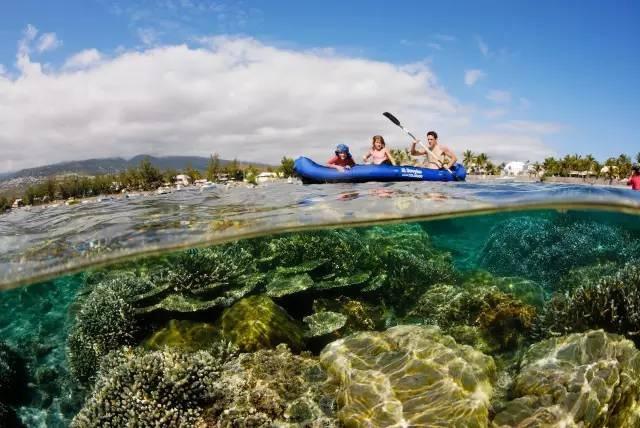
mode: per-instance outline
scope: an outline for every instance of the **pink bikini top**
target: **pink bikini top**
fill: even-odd
[[[384,150],[376,151],[375,149],[371,149],[370,152],[371,157],[374,164],[378,164],[384,162],[387,158],[386,152]]]

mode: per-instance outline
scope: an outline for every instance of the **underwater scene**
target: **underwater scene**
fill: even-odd
[[[460,216],[442,216],[430,221],[397,221],[359,227],[335,227],[271,234],[122,260],[115,264],[99,265],[27,286],[13,287],[0,292],[0,427],[258,427],[267,426],[296,427],[627,427],[640,425],[640,218],[633,210],[560,209],[504,210]]]

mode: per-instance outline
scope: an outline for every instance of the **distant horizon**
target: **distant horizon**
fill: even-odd
[[[498,162],[525,159],[533,161],[575,153],[592,153],[597,159],[638,152],[636,121],[640,114],[640,86],[637,82],[640,3],[624,0],[611,5],[592,0],[576,3],[540,2],[492,3],[488,2],[430,3],[410,1],[394,8],[382,1],[304,3],[213,0],[163,1],[69,0],[63,8],[31,0],[6,4],[0,17],[0,154],[0,173],[80,158],[130,157],[142,152],[166,156],[177,150],[202,153],[215,146],[223,159],[235,157],[276,164],[281,154],[324,159],[338,143],[348,143],[356,153],[369,147],[371,136],[381,133],[391,147],[404,148],[410,141],[380,114],[389,110],[421,139],[428,130],[438,130],[441,142],[459,153],[467,149],[485,153]]]

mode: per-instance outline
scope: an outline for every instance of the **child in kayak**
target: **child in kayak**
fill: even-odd
[[[390,152],[386,147],[383,137],[379,135],[375,135],[372,140],[372,146],[368,153],[363,157],[364,161],[366,162],[370,160],[371,163],[375,165],[396,165],[395,160]]]
[[[339,144],[336,148],[335,152],[335,156],[329,159],[326,164],[328,167],[336,169],[342,172],[346,169],[349,169],[356,164],[355,163],[351,154],[350,154],[348,146],[344,144]]]

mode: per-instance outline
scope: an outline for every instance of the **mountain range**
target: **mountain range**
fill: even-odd
[[[146,155],[138,155],[128,160],[120,157],[81,160],[64,162],[20,170],[13,172],[0,174],[0,181],[31,177],[36,178],[67,174],[95,175],[117,173],[139,165],[142,160],[146,158],[150,161],[152,165],[162,170],[173,169],[180,171],[189,166],[198,170],[206,170],[210,158],[195,156],[167,156],[157,157]],[[251,163],[244,161],[237,161],[241,167],[252,165],[260,169],[275,166],[261,163]],[[231,160],[220,159],[220,165],[224,166],[232,162]]]

